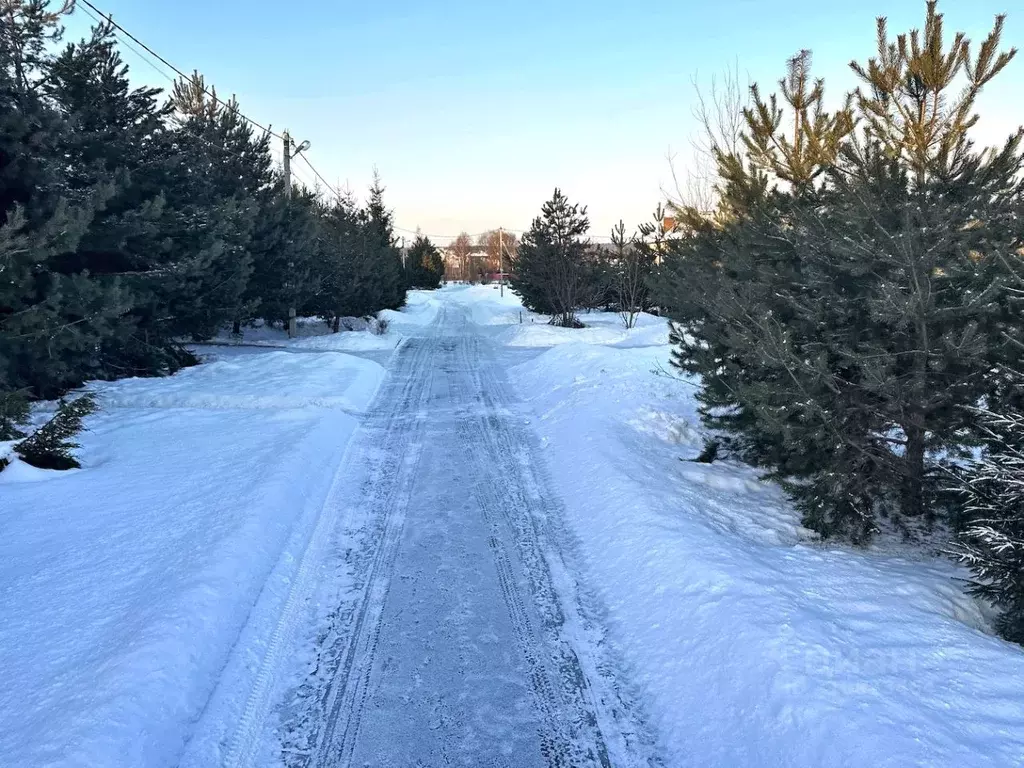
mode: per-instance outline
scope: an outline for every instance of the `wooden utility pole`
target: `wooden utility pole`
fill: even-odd
[[[503,254],[504,254],[503,247],[503,228],[499,226],[499,276],[500,296],[503,297],[504,293],[504,277]]]
[[[289,132],[286,129],[283,133],[283,167],[285,190],[285,195],[289,200],[291,197],[291,140]]]
[[[291,145],[291,140],[289,132],[286,129],[283,133],[283,168],[285,193],[286,199],[291,200],[291,160],[292,156]],[[293,338],[296,334],[297,314],[296,308],[292,306],[288,310],[287,331],[289,338]]]

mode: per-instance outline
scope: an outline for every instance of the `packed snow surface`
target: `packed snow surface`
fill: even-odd
[[[574,768],[602,763],[705,767],[1024,766],[1024,651],[991,635],[986,608],[964,594],[965,572],[939,556],[886,540],[865,551],[815,540],[778,488],[733,462],[692,463],[704,443],[690,382],[672,372],[665,321],[645,315],[628,331],[616,314],[583,313],[584,330],[554,329],[495,286],[456,286],[413,295],[382,337],[359,330],[333,335],[311,322],[291,341],[277,329],[256,329],[242,342],[282,349],[203,348],[212,361],[164,380],[130,380],[94,386],[100,406],[81,438],[82,470],[53,474],[15,462],[0,477],[0,766],[36,766],[501,765],[539,765],[537,754],[560,755]]]

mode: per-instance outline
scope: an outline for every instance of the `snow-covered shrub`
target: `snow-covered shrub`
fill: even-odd
[[[79,446],[72,438],[82,429],[82,419],[95,410],[95,401],[91,395],[85,395],[71,401],[61,400],[56,414],[45,424],[28,437],[15,446],[15,452],[27,463],[40,468],[63,470],[80,467],[73,453]]]

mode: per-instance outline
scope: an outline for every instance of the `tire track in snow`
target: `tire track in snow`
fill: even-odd
[[[316,665],[291,706],[293,737],[284,744],[284,762],[297,768],[361,765],[544,765],[557,768],[658,766],[638,710],[617,684],[623,670],[603,651],[598,615],[575,580],[568,533],[562,528],[560,505],[550,497],[550,484],[528,430],[509,412],[515,403],[479,337],[462,317],[445,318],[443,311],[429,336],[411,342],[407,356],[396,362],[395,380],[405,380],[400,392],[385,392],[376,423],[367,425],[362,486],[351,488],[352,503],[365,505],[368,528],[361,545],[347,549],[346,564],[361,581],[357,595],[343,594],[322,635]],[[498,648],[523,662],[518,675],[524,702],[531,701],[529,716],[515,715],[508,721],[537,730],[530,753],[502,753],[467,722],[463,696],[486,707],[489,688],[473,689],[466,678],[433,679],[438,688],[419,688],[403,659],[422,656],[430,666],[458,671],[461,651],[451,646],[452,634],[421,634],[427,625],[407,624],[406,609],[416,618],[408,589],[398,581],[439,578],[461,549],[425,559],[419,537],[435,535],[430,518],[452,508],[432,495],[417,512],[412,537],[403,543],[407,512],[415,489],[428,405],[432,410],[430,448],[435,452],[451,447],[461,465],[445,469],[445,481],[468,480],[467,515],[456,537],[470,558],[481,554],[493,569],[490,588],[482,581],[467,605],[484,598],[507,618]],[[403,743],[391,741],[391,730],[403,716],[436,735]],[[459,582],[422,584],[427,610],[441,608]],[[463,631],[481,630],[475,619],[469,624],[454,615],[449,619]],[[447,386],[430,402],[434,376]],[[395,685],[411,687],[396,702]],[[472,644],[466,649],[477,654],[490,652]],[[472,550],[478,530],[482,549]],[[399,596],[387,601],[397,583]],[[514,669],[504,662],[499,675]],[[430,495],[440,490],[427,482]],[[401,556],[403,572],[395,571]]]
[[[459,346],[461,368],[468,375],[460,380],[461,388],[457,396],[459,401],[472,403],[458,423],[460,439],[475,448],[469,452],[476,458],[470,474],[475,478],[473,488],[481,513],[491,531],[488,541],[497,573],[500,592],[511,621],[516,643],[528,667],[530,688],[540,715],[540,741],[544,762],[553,768],[571,768],[578,765],[608,766],[607,760],[579,754],[588,751],[581,741],[589,741],[594,751],[603,756],[601,733],[577,734],[564,726],[573,703],[564,701],[558,692],[558,681],[544,654],[544,645],[516,577],[516,573],[506,541],[521,549],[514,522],[502,502],[502,494],[511,486],[516,486],[521,478],[515,473],[506,473],[507,463],[493,440],[491,418],[485,408],[488,400],[481,378],[479,349],[472,339],[464,339]],[[518,556],[516,564],[528,569],[530,565]]]
[[[623,671],[603,653],[604,634],[592,607],[594,597],[582,594],[573,574],[571,537],[562,524],[564,514],[551,488],[543,462],[526,428],[516,420],[511,407],[515,402],[498,370],[482,351],[483,340],[478,336],[468,341],[476,399],[483,407],[475,410],[474,425],[484,445],[480,455],[489,458],[478,470],[484,478],[480,484],[487,501],[483,508],[499,514],[510,531],[526,576],[539,620],[538,632],[525,623],[519,639],[548,651],[541,659],[531,653],[538,705],[554,718],[551,726],[555,736],[547,740],[556,750],[549,759],[551,765],[660,766],[641,714],[618,683]],[[570,622],[585,631],[587,643],[565,630]],[[553,569],[561,575],[558,588]]]
[[[358,611],[352,631],[352,641],[344,653],[325,713],[326,728],[316,750],[317,765],[344,764],[351,755],[359,727],[360,717],[367,698],[369,678],[381,630],[382,612],[388,596],[408,505],[411,498],[411,478],[415,476],[422,448],[417,436],[405,435],[409,442],[397,472],[393,474],[388,466],[383,469],[380,481],[388,491],[380,499],[379,505],[385,515],[384,534],[370,568],[367,591]],[[422,433],[423,415],[417,415],[418,433]]]
[[[323,556],[325,546],[339,520],[342,507],[337,501],[339,494],[345,494],[347,457],[359,451],[357,431],[345,453],[311,537],[304,550],[279,619],[271,635],[241,716],[226,749],[223,764],[227,768],[247,768],[253,764],[260,746],[281,660],[281,652],[288,647],[294,633],[300,610],[315,588],[315,571]],[[392,420],[398,413],[394,407],[394,394],[384,382],[366,420],[376,419],[381,402]],[[415,382],[403,380],[397,403],[408,404]],[[411,354],[407,340],[395,353],[396,367],[400,367],[400,361]],[[412,356],[420,364],[430,356],[418,348]]]
[[[432,376],[429,366],[434,357],[437,340],[432,337],[408,339],[404,348],[415,352],[407,360],[402,355],[395,360],[393,376],[404,383],[396,398],[389,392],[382,398],[380,424],[367,424],[368,443],[376,443],[374,453],[383,457],[361,487],[360,500],[371,497],[368,516],[383,531],[369,564],[364,589],[345,637],[336,635],[337,647],[324,649],[322,657],[329,670],[329,685],[321,694],[320,729],[311,753],[299,756],[298,765],[343,765],[351,754],[367,692],[368,681],[381,629],[381,615],[389,593],[394,562],[397,555],[412,487],[422,448],[422,435],[426,415],[423,410]]]

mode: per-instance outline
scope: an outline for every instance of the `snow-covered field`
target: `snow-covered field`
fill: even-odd
[[[552,328],[524,313],[522,325],[510,300],[498,302],[490,288],[470,288],[456,300],[473,302],[476,322],[511,324],[494,335],[510,346],[543,348],[535,358],[513,365],[509,377],[530,405],[555,479],[586,560],[589,578],[609,606],[613,637],[635,676],[672,766],[1024,766],[1024,651],[988,634],[981,606],[962,592],[964,573],[948,562],[888,543],[868,551],[815,542],[777,488],[760,481],[752,469],[727,462],[705,465],[688,462],[703,446],[691,382],[672,377],[664,321],[648,316],[627,333],[616,315],[582,314],[587,329]]]

